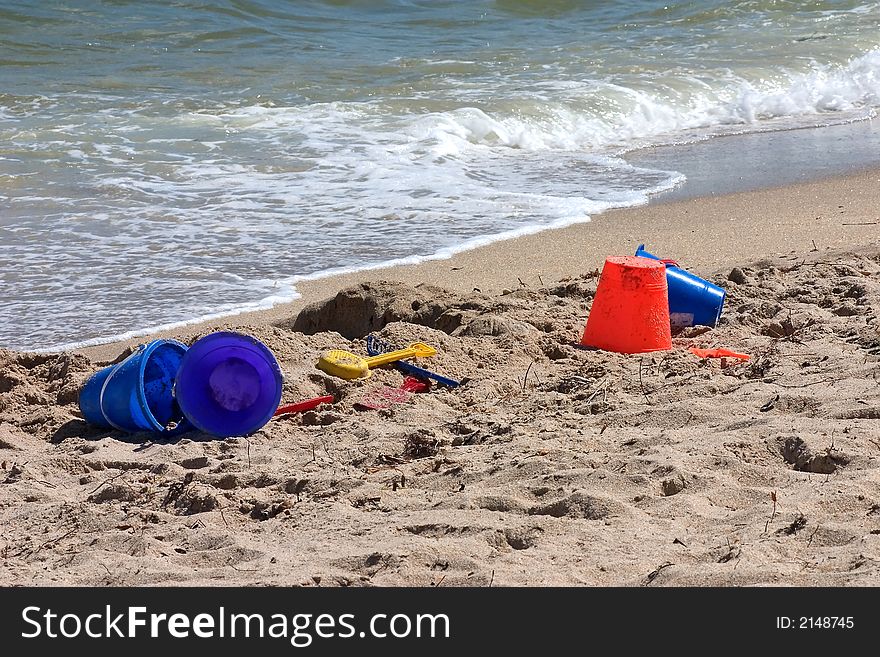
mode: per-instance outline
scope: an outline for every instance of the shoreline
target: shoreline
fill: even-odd
[[[440,261],[325,279],[303,286],[301,303],[234,318],[222,325],[254,336],[272,350],[283,373],[284,403],[330,395],[334,402],[303,413],[279,416],[246,437],[218,438],[196,430],[175,437],[111,430],[86,423],[78,404],[79,391],[103,360],[116,359],[123,343],[44,356],[0,350],[0,515],[9,556],[0,572],[0,584],[72,585],[498,586],[876,586],[880,580],[876,520],[880,502],[880,389],[877,384],[880,343],[876,319],[880,305],[880,170],[774,189],[663,203],[607,213],[588,223],[499,243]],[[585,348],[579,345],[606,254],[631,253],[641,241],[655,254],[674,258],[729,292],[718,326],[678,334],[668,352],[630,355]],[[369,379],[341,380],[314,367],[319,353],[343,347],[360,354],[370,332],[392,345],[426,341],[438,350],[423,366],[463,383],[455,388],[436,386],[380,410],[363,409],[387,388],[401,389],[399,370],[378,367]],[[691,348],[720,348],[748,355],[748,360],[697,357]],[[328,296],[301,318],[302,332],[289,329],[297,308]],[[373,283],[332,299],[345,286],[365,280]],[[193,334],[222,328],[211,323],[186,329]]]
[[[140,343],[152,337],[191,336],[219,324],[227,327],[286,320],[309,304],[330,296],[343,287],[384,277],[396,280],[427,282],[441,279],[445,287],[469,293],[475,285],[496,292],[521,286],[520,279],[528,285],[540,284],[541,279],[555,280],[580,273],[580,264],[570,248],[572,240],[583,245],[594,267],[601,267],[605,255],[633,252],[638,243],[651,241],[654,230],[650,222],[657,220],[663,206],[682,216],[697,212],[683,205],[705,198],[725,198],[731,214],[740,215],[750,207],[777,206],[786,195],[840,193],[839,185],[860,184],[849,179],[871,180],[872,172],[880,172],[880,122],[869,119],[822,127],[728,135],[691,143],[667,145],[633,151],[622,156],[633,166],[681,171],[687,178],[684,184],[650,198],[649,203],[631,208],[618,208],[594,215],[588,221],[511,238],[460,251],[447,258],[426,259],[414,264],[383,265],[302,280],[295,285],[299,298],[270,308],[193,321],[164,330],[146,330],[140,336],[76,348],[72,351],[103,359],[113,358],[110,352]],[[711,258],[689,253],[695,244],[670,241],[669,247],[692,268],[715,269],[764,253],[748,249],[729,250],[726,256]],[[528,252],[564,253],[566,266],[537,267],[526,261]],[[756,244],[774,240],[772,217],[763,216],[749,222],[749,229],[767,236]],[[624,223],[632,226],[628,245],[616,236]],[[503,274],[504,262],[515,262],[522,273]],[[859,234],[851,241],[838,242],[838,248],[858,245]],[[469,272],[476,277],[474,282],[455,272]],[[729,232],[714,219],[712,229]],[[834,237],[834,223],[829,224],[828,239]],[[480,268],[483,257],[494,265]],[[863,205],[857,211],[864,212],[870,205]],[[726,211],[719,205],[718,218]],[[829,203],[828,214],[836,210]]]
[[[601,268],[606,255],[630,254],[642,242],[650,252],[677,259],[687,268],[704,277],[714,270],[772,256],[805,254],[818,250],[851,250],[878,244],[880,233],[876,225],[880,203],[880,167],[818,180],[719,195],[666,200],[661,196],[642,206],[612,210],[592,217],[590,221],[492,243],[455,254],[447,259],[427,260],[420,263],[370,269],[303,281],[296,286],[301,298],[264,310],[247,312],[126,339],[71,350],[97,361],[113,360],[123,348],[157,338],[188,338],[215,327],[228,329],[257,324],[272,324],[293,318],[303,307],[335,295],[340,289],[365,282],[383,280],[435,284],[459,293],[479,291],[493,293],[525,287],[538,287]]]
[[[288,319],[308,304],[334,294],[342,287],[383,277],[426,282],[439,278],[458,291],[470,291],[475,285],[494,291],[538,284],[543,280],[579,274],[581,263],[569,252],[573,239],[598,268],[606,255],[633,252],[637,243],[653,241],[655,233],[668,233],[667,224],[659,231],[644,218],[657,217],[661,207],[668,206],[684,218],[690,211],[679,204],[706,198],[730,197],[730,213],[738,216],[750,206],[764,205],[764,200],[733,196],[753,192],[769,194],[769,203],[786,194],[798,195],[798,185],[836,181],[844,186],[848,180],[880,171],[880,122],[871,118],[831,126],[725,135],[693,142],[644,148],[620,155],[632,166],[680,172],[687,180],[670,190],[651,196],[646,204],[628,208],[618,208],[595,214],[585,221],[510,237],[487,238],[489,242],[471,247],[451,246],[452,256],[423,256],[403,259],[401,264],[380,263],[342,273],[331,271],[307,275],[295,283],[295,298],[272,306],[257,300],[243,304],[257,309],[214,312],[200,318],[184,319],[159,326],[130,329],[121,335],[85,339],[79,338],[41,350],[22,350],[33,353],[60,353],[70,351],[101,359],[110,358],[108,350],[139,344],[154,337],[191,336],[217,325],[229,327]],[[670,245],[689,267],[722,267],[761,251],[734,250],[731,258],[709,258],[688,252],[693,246],[679,242]],[[534,266],[520,251],[556,254],[557,250],[566,255],[569,270],[552,263],[545,267]],[[617,238],[623,221],[632,227],[636,244],[626,244]],[[749,220],[751,231],[760,231],[772,242],[776,238],[768,227]],[[515,263],[522,273],[505,272],[505,260]],[[469,282],[453,272],[470,271],[476,278]],[[473,266],[483,257],[494,264],[492,268]],[[806,193],[826,194],[825,187],[802,189]],[[706,229],[730,232],[715,225]],[[524,274],[538,280],[527,283]],[[844,246],[858,242],[843,242]]]

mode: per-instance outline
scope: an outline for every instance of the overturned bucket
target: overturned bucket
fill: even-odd
[[[280,367],[272,352],[260,341],[252,337],[232,332],[215,332],[194,342],[181,361],[175,385],[175,394],[183,414],[199,430],[217,437],[246,436],[258,430],[271,419],[281,400],[283,379]]]
[[[188,348],[178,341],[161,339],[139,346],[122,362],[104,368],[90,377],[80,391],[79,406],[86,421],[93,425],[130,432],[144,431],[170,433],[185,429],[187,425],[174,396],[174,384],[179,365]]]
[[[664,268],[661,263],[633,256],[608,256],[605,261],[581,341],[582,345],[625,354],[644,353],[672,349],[666,278]]]
[[[666,266],[670,317],[671,325],[676,328],[698,325],[714,327],[720,318],[726,294],[725,290],[683,269],[671,261],[664,260],[646,251],[643,244],[638,246],[635,256],[662,261]]]

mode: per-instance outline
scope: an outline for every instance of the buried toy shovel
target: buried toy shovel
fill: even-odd
[[[442,385],[452,388],[458,387],[462,382],[441,375],[403,360],[399,360],[394,363],[395,367],[406,374],[417,377],[432,379]],[[394,347],[382,341],[376,335],[369,335],[366,339],[366,343],[367,351],[370,356],[374,356],[394,351]]]
[[[354,403],[355,407],[367,409],[378,410],[389,408],[394,405],[405,402],[409,399],[412,393],[425,392],[430,388],[430,384],[414,377],[406,377],[402,385],[397,388],[382,386],[372,389]]]
[[[334,404],[334,397],[330,395],[325,395],[300,402],[279,406],[274,413],[275,417],[282,415],[299,413],[314,409],[323,404]]]
[[[437,354],[436,349],[424,343],[415,343],[406,348],[367,358],[363,358],[352,353],[342,350],[332,350],[327,352],[318,359],[317,367],[328,374],[348,380],[370,376],[370,369],[403,359],[414,357],[428,357]]]

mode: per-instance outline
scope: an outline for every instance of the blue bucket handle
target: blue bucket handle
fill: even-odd
[[[640,243],[636,250],[635,255],[639,257],[645,257],[657,260],[661,262],[668,267],[669,266],[681,268],[680,264],[676,260],[660,258],[648,252],[644,249],[645,245]]]
[[[124,359],[116,364],[104,381],[99,396],[99,408],[106,422],[116,429],[121,431],[128,432],[129,430],[113,422],[103,411],[103,401],[105,392],[109,382],[117,371],[127,362],[140,353],[146,348],[147,344],[140,344]]]

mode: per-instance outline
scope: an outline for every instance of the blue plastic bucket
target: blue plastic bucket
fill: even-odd
[[[193,425],[204,432],[217,437],[246,436],[258,430],[272,418],[281,400],[283,379],[279,364],[268,347],[255,338],[232,332],[217,332],[208,335],[193,343],[181,361],[175,385],[175,393],[182,412]]]
[[[139,347],[122,362],[105,368],[93,375],[82,387],[79,398],[80,408],[86,421],[95,425],[130,432],[146,431],[164,433],[179,432],[188,427],[174,396],[174,381],[182,359],[187,350],[185,344],[172,340],[156,340]]]
[[[694,325],[715,326],[720,318],[726,294],[725,290],[667,261],[666,270],[671,324],[677,328],[681,328]],[[658,260],[662,259],[646,251],[643,244],[638,246],[634,255]]]

